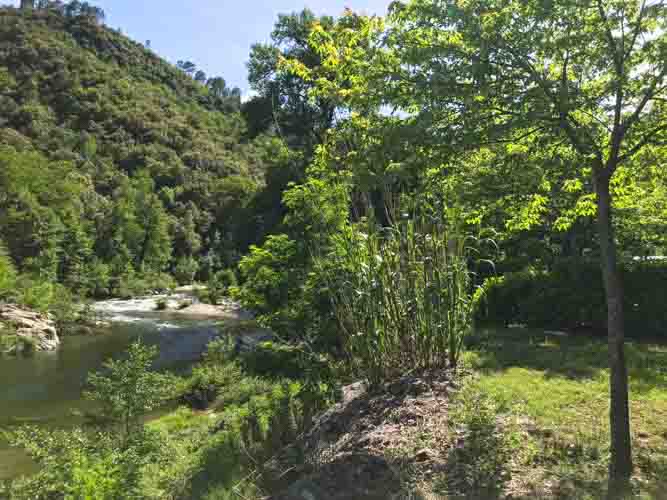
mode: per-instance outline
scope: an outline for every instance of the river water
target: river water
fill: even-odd
[[[160,354],[155,367],[162,369],[177,369],[186,367],[200,358],[208,343],[219,334],[218,321],[184,319],[168,312],[155,312],[157,300],[166,297],[155,296],[130,300],[115,300],[96,303],[94,309],[98,314],[111,322],[110,330],[96,335],[64,337],[61,347],[56,352],[42,352],[26,358],[0,357],[0,429],[24,423],[45,424],[56,427],[75,425],[81,421],[81,412],[86,410],[86,403],[81,397],[87,374],[100,368],[107,358],[122,356],[129,344],[138,339],[159,347]],[[6,443],[0,442],[0,480],[31,472],[33,465],[20,450],[10,449]],[[177,295],[168,298],[171,308],[186,297]]]

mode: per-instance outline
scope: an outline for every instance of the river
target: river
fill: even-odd
[[[81,422],[81,412],[86,409],[86,402],[82,400],[82,390],[89,372],[99,369],[106,359],[122,355],[130,343],[139,338],[146,343],[158,346],[160,354],[155,366],[160,369],[182,369],[200,358],[207,344],[219,334],[218,320],[208,319],[188,319],[172,313],[155,311],[157,300],[166,297],[154,296],[129,300],[114,300],[95,303],[94,310],[111,322],[111,331],[87,336],[76,336],[64,337],[60,348],[54,352],[41,352],[29,357],[0,357],[0,428],[25,423],[44,424],[55,427],[71,426]],[[9,448],[6,443],[0,442],[0,480],[31,472],[34,466],[23,452]],[[169,296],[170,307],[174,307],[185,295]]]

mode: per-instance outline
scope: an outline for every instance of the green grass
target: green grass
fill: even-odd
[[[500,411],[511,416],[520,433],[514,467],[520,470],[514,485],[521,488],[533,488],[533,494],[539,495],[545,483],[551,484],[550,490],[567,497],[597,498],[604,488],[609,447],[607,346],[604,339],[580,337],[558,337],[523,329],[488,331],[478,337],[465,356],[465,361],[476,373],[476,385],[499,404]],[[635,467],[634,484],[637,494],[644,498],[664,498],[667,494],[667,346],[644,343],[628,343],[626,351],[630,383],[631,416]]]

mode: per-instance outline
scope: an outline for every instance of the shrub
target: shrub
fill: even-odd
[[[110,419],[121,426],[121,436],[125,441],[129,440],[136,431],[141,428],[141,419],[144,414],[157,408],[173,395],[170,387],[172,380],[170,376],[150,371],[157,354],[157,348],[147,346],[138,341],[130,346],[128,350],[128,358],[124,360],[109,360],[104,365],[104,372],[90,374],[88,378],[89,390],[83,394],[86,398],[99,404],[105,418]]]
[[[194,257],[181,257],[177,262],[174,271],[174,276],[180,285],[188,285],[193,283],[196,274],[199,268],[199,265]]]
[[[188,379],[183,390],[182,401],[193,408],[202,410],[208,408],[216,399],[220,393],[226,386],[238,384],[241,380],[242,376],[240,368],[234,363],[221,364],[207,363],[194,368],[192,374]]]
[[[450,425],[455,438],[450,449],[445,489],[456,498],[497,498],[510,477],[510,461],[512,454],[511,443],[507,430],[498,424],[499,410],[494,401],[477,387],[469,383],[456,398],[455,407],[452,412]]]
[[[331,275],[329,288],[349,358],[373,384],[413,369],[448,365],[456,366],[466,336],[472,330],[473,308],[473,293],[470,274],[465,256],[463,239],[451,236],[443,224],[424,220],[404,219],[392,227],[379,230],[370,225],[366,234],[356,227],[336,239],[338,250],[325,257],[323,261],[336,261],[338,269],[344,270],[344,279],[337,273]]]
[[[169,292],[175,289],[177,284],[174,278],[168,274],[164,273],[149,273],[144,275],[143,274],[143,279],[150,289],[160,292]]]
[[[487,323],[505,325],[516,323],[538,328],[570,329],[585,328],[603,332],[606,328],[606,305],[601,274],[597,262],[566,261],[556,265],[551,271],[526,270],[518,273],[509,273],[501,277],[487,279],[484,286],[485,292],[482,304],[478,311],[478,319]],[[667,311],[664,307],[667,297],[667,265],[663,263],[633,263],[622,269],[625,294],[625,316],[627,335],[632,336],[654,336],[667,334]]]
[[[109,265],[95,258],[89,267],[89,283],[92,296],[98,298],[105,298],[110,294],[111,278],[111,269]]]
[[[234,271],[230,269],[226,269],[213,274],[209,280],[207,288],[209,301],[213,304],[217,304],[221,297],[227,295],[230,288],[237,285],[237,280]]]
[[[230,295],[244,307],[255,312],[257,320],[261,325],[269,328],[285,339],[303,339],[309,329],[319,321],[317,305],[311,300],[315,298],[312,288],[305,282],[311,275],[309,258],[303,249],[303,244],[291,239],[285,234],[269,236],[262,247],[252,246],[250,253],[239,262],[240,278],[241,285],[230,287]],[[330,308],[330,300],[327,295],[327,303]]]
[[[57,287],[55,283],[41,280],[35,277],[27,275],[21,275],[17,284],[17,301],[24,305],[42,312],[47,312],[54,300],[57,294]]]
[[[235,343],[231,336],[229,328],[224,331],[230,334],[211,341],[207,346],[207,350],[204,354],[204,360],[208,363],[219,363],[221,364],[234,359],[235,355]]]
[[[296,346],[267,341],[260,343],[252,350],[240,356],[240,360],[244,370],[257,375],[275,378],[289,378],[296,379],[301,377],[303,373],[303,368],[301,358],[301,349]]]
[[[15,270],[14,265],[11,259],[5,251],[3,243],[0,240],[0,299],[6,299],[13,295],[16,288],[17,274]]]
[[[54,285],[54,294],[48,310],[52,314],[58,328],[60,329],[71,328],[81,317],[81,309],[77,304],[70,290],[61,285]]]
[[[296,278],[297,273],[295,268],[297,264],[294,260],[297,253],[296,242],[289,239],[287,235],[270,235],[262,247],[251,246],[250,253],[240,261],[239,267],[243,280],[241,287],[231,287],[232,296],[245,307],[255,311],[268,319],[270,315],[284,316],[289,302],[288,298],[292,283]]]
[[[667,336],[667,292],[667,262],[649,262],[647,263],[634,263],[626,268],[623,278],[625,294],[625,318],[628,334],[632,336]]]
[[[11,445],[25,449],[40,467],[36,474],[13,481],[9,487],[9,498],[80,498],[101,499],[124,498],[145,498],[140,492],[142,470],[146,464],[164,462],[166,457],[162,435],[145,430],[136,434],[126,443],[119,442],[111,432],[85,432],[80,429],[54,431],[25,426],[6,434]]]
[[[116,289],[114,291],[115,295],[125,299],[129,299],[137,296],[144,295],[149,291],[150,287],[148,283],[139,275],[138,275],[133,272],[129,272],[121,276],[118,280]]]

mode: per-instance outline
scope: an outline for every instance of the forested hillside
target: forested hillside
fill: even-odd
[[[19,272],[31,280],[63,283],[77,295],[129,294],[165,283],[167,272],[184,284],[233,264],[238,253],[262,234],[261,216],[244,215],[262,188],[266,169],[280,161],[279,145],[255,132],[250,140],[240,110],[240,92],[226,87],[223,78],[194,77],[159,58],[152,51],[100,23],[101,12],[89,9],[85,3],[41,2],[39,10],[0,9],[0,237]]]

